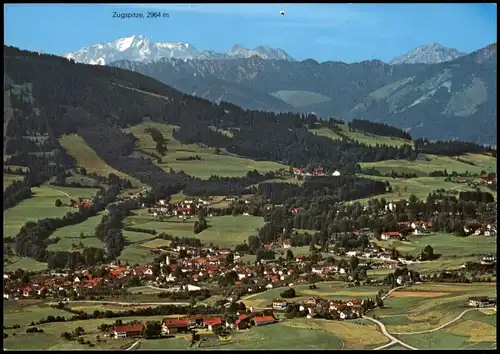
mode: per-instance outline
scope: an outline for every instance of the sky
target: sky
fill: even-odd
[[[4,43],[28,50],[40,50],[47,53],[62,55],[93,44],[105,43],[133,35],[143,35],[155,42],[187,42],[199,50],[212,50],[225,53],[236,44],[249,48],[265,45],[282,49],[297,60],[313,59],[320,62],[331,61],[356,62],[366,60],[378,59],[386,62],[419,46],[435,42],[465,52],[472,52],[497,41],[497,15],[496,4],[489,3],[431,4],[345,4],[142,4],[138,5],[128,4],[85,5],[69,4],[4,4]],[[168,13],[169,18],[141,19],[123,19],[113,18],[113,12],[140,13],[145,14],[150,11]],[[284,11],[286,16],[280,16],[280,11]]]

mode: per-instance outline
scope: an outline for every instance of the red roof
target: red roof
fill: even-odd
[[[176,208],[178,209],[174,209],[179,212],[179,211],[183,212],[181,211],[190,211],[193,209],[191,208]]]
[[[257,323],[268,322],[275,321],[274,317],[272,316],[263,316],[259,317],[255,317],[254,320]]]
[[[240,315],[238,319],[235,322],[236,326],[237,325],[243,321],[244,320],[248,318],[249,318],[249,316],[245,314],[241,315]]]
[[[299,255],[296,255],[296,259],[301,259],[305,257],[305,256],[301,254],[297,254]]]
[[[314,171],[317,172],[323,172],[323,168],[314,168]]]
[[[162,324],[170,328],[177,328],[188,327],[190,323],[189,319],[185,318],[186,319],[165,318],[164,320],[163,318]]]
[[[139,324],[137,325],[131,325],[115,326],[114,328],[115,332],[122,333],[139,332],[143,330],[144,329],[144,325],[143,324]]]
[[[385,232],[382,234],[389,236],[401,236],[401,233],[399,232]]]
[[[217,317],[213,318],[209,318],[204,320],[204,323],[208,326],[222,325],[222,321],[220,317]]]

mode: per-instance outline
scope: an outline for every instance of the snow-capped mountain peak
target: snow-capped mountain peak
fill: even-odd
[[[429,64],[434,64],[446,62],[450,61],[462,56],[466,55],[467,53],[460,52],[454,48],[448,48],[443,46],[438,43],[431,43],[427,45],[418,46],[409,52],[401,56],[394,58],[390,63],[391,65],[400,64],[414,64],[418,63]]]
[[[111,42],[91,45],[70,53],[64,55],[65,58],[72,59],[78,62],[97,65],[106,65],[113,62],[121,60],[136,61],[155,61],[165,58],[171,58],[187,60],[192,59],[217,60],[226,59],[249,58],[253,56],[257,56],[263,59],[277,59],[294,61],[283,49],[276,49],[269,47],[260,46],[252,50],[246,48],[241,45],[236,45],[227,52],[227,54],[219,53],[209,50],[201,52],[188,43],[180,42],[160,42],[154,43],[149,38],[142,35],[132,35],[132,36],[121,38]]]

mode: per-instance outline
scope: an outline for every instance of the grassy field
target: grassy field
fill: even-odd
[[[157,236],[147,233],[123,230],[122,232],[127,242],[132,243],[138,243],[143,241],[152,239],[153,238]]]
[[[494,297],[496,293],[496,283],[457,284],[437,283],[425,283],[423,284],[413,285],[403,289],[397,290],[384,300],[384,308],[373,310],[373,314],[380,317],[380,321],[386,325],[388,331],[396,333],[424,331],[436,328],[456,318],[460,313],[469,308],[467,305],[467,299],[472,296],[489,296]]]
[[[403,199],[408,199],[412,193],[422,200],[425,200],[430,192],[438,189],[453,190],[457,192],[464,191],[473,191],[474,189],[469,187],[465,184],[458,184],[444,181],[444,177],[420,177],[408,179],[394,179],[389,177],[385,177],[364,175],[360,175],[360,177],[381,181],[388,181],[392,188],[391,192],[381,194],[368,198],[366,198],[350,201],[353,202],[357,201],[364,204],[370,199],[376,198],[379,199],[384,198],[388,201],[395,201]]]
[[[463,173],[467,172],[478,174],[483,170],[494,172],[496,169],[496,159],[479,154],[471,154],[467,155],[466,159],[477,162],[474,166],[459,161],[454,157],[448,157],[428,154],[424,155],[429,161],[421,160],[413,161],[403,160],[388,160],[376,162],[360,163],[361,169],[369,169],[373,168],[381,172],[382,174],[391,173],[393,170],[398,173],[415,173],[419,176],[428,176],[429,173],[437,170],[442,171],[446,169],[450,174],[453,170],[459,173]],[[490,167],[495,167],[494,170]]]
[[[103,323],[112,324],[117,319],[96,319],[58,323],[49,323],[36,326],[44,331],[44,333],[37,333],[25,334],[26,327],[14,330],[3,330],[10,336],[4,340],[4,348],[9,349],[37,349],[66,350],[84,350],[90,348],[86,345],[82,345],[75,342],[68,342],[61,338],[61,334],[66,331],[71,332],[79,326],[85,329],[84,339],[88,340],[97,345],[92,349],[118,349],[122,347],[128,347],[136,340],[132,339],[122,339],[118,340],[112,339],[96,344],[96,335],[99,334],[103,339],[103,335],[96,328]],[[26,320],[21,319],[25,315],[16,314],[10,317],[8,323],[14,324],[31,323],[31,321],[38,320],[51,314],[58,315],[47,311],[37,313],[38,310],[29,308],[27,311]],[[160,321],[164,316],[152,316],[150,317],[127,317],[121,318],[123,322],[128,322],[133,320],[144,321],[145,319],[153,321]],[[70,317],[68,312],[62,311],[61,316]],[[16,332],[16,336],[11,335]],[[4,326],[6,324],[4,319]],[[34,314],[28,315],[30,313]]]
[[[224,216],[214,217],[207,219],[208,223],[210,227],[195,236],[200,239],[202,243],[207,243],[213,242],[221,247],[229,247],[234,246],[248,240],[248,237],[256,233],[256,229],[261,227],[265,224],[263,218],[259,217],[238,215],[239,216]]]
[[[13,300],[4,301],[4,326],[12,326],[17,324],[23,327],[28,326],[33,322],[36,322],[50,315],[57,316],[71,317],[71,314],[65,311],[56,309],[44,304],[40,300],[36,301],[26,300],[19,301]]]
[[[438,232],[434,233],[419,235],[411,235],[407,237],[409,241],[400,241],[394,240],[382,241],[376,241],[379,246],[389,248],[395,247],[399,251],[403,253],[408,253],[412,255],[417,255],[428,245],[432,246],[435,254],[440,254],[444,257],[457,256],[470,256],[475,254],[494,253],[496,249],[496,238],[487,236],[476,236],[472,235],[467,237],[460,237],[450,234]]]
[[[142,265],[151,264],[154,258],[154,256],[150,253],[150,249],[137,244],[132,244],[125,247],[118,258],[121,262],[123,264],[127,263],[132,266],[136,264]]]
[[[9,262],[6,266],[4,262],[4,271],[14,271],[18,269],[33,271],[39,271],[47,269],[47,263],[42,263],[30,258],[23,257],[19,257],[15,256],[16,257],[9,257],[10,264]]]
[[[218,155],[214,153],[215,149],[204,147],[194,144],[185,145],[174,139],[172,134],[175,126],[165,124],[148,122],[133,126],[128,130],[138,139],[137,148],[149,154],[157,154],[155,147],[156,145],[149,133],[144,132],[149,127],[153,127],[159,130],[168,141],[166,155],[162,157],[162,163],[157,165],[168,172],[171,169],[178,172],[183,171],[189,175],[206,179],[212,175],[216,175],[230,177],[239,177],[245,175],[248,171],[256,169],[260,172],[266,172],[288,167],[278,163],[267,161],[255,161],[250,159],[238,157],[228,154],[223,151]],[[175,160],[181,158],[199,155],[202,160],[184,161]]]
[[[81,233],[87,236],[94,235],[95,229],[101,220],[103,215],[98,215],[90,218],[81,223],[64,227],[57,230],[49,237],[52,239],[58,237],[60,238],[59,242],[49,245],[48,251],[64,251],[75,250],[84,251],[79,248],[72,248],[72,243],[79,245],[80,241],[86,247],[104,248],[104,243],[95,237],[79,239]]]
[[[372,134],[359,131],[350,132],[348,125],[339,125],[342,134],[354,140],[356,140],[360,143],[372,146],[379,144],[380,145],[396,146],[409,145],[413,147],[413,142],[404,139],[392,137],[382,136]],[[338,140],[342,138],[338,134],[326,127],[323,127],[318,129],[310,129],[311,132],[316,134],[320,136],[324,136],[331,139]]]
[[[149,248],[157,248],[166,246],[170,246],[171,242],[170,240],[158,239],[153,239],[155,240],[148,241],[141,244],[142,247]]]
[[[81,137],[75,134],[70,135],[66,135],[60,138],[60,145],[66,150],[68,154],[76,159],[79,166],[85,167],[89,173],[95,173],[107,177],[111,172],[122,178],[125,178],[130,180],[134,186],[139,187],[143,185],[140,181],[113,168],[101,159],[87,144]]]
[[[344,346],[343,341],[335,334],[325,330],[320,330],[316,325],[307,325],[297,322],[296,326],[292,320],[276,324],[273,324],[260,327],[254,327],[248,330],[239,331],[233,336],[231,342],[222,342],[217,339],[208,340],[202,344],[201,349],[224,349],[228,350],[235,349],[333,349],[342,349]]]
[[[464,154],[466,155],[459,156],[459,158],[465,161],[467,161],[483,169],[487,172],[495,172],[497,167],[497,159],[489,154]]]
[[[33,194],[32,198],[24,200],[14,207],[4,211],[4,237],[9,236],[14,236],[18,233],[20,228],[28,221],[36,221],[45,218],[55,218],[64,216],[68,211],[74,211],[74,208],[66,207],[55,207],[55,201],[60,198],[63,204],[70,202],[71,198],[76,200],[80,197],[87,198],[92,197],[97,191],[97,189],[85,188],[56,187],[44,185],[40,187],[32,187]]]
[[[8,174],[3,173],[3,189],[5,190],[9,185],[18,180],[22,180],[24,177],[24,176]]]
[[[297,295],[292,301],[296,302],[316,296],[329,299],[337,299],[346,300],[356,298],[374,298],[378,292],[383,287],[369,286],[363,286],[352,288],[345,288],[345,283],[338,281],[325,282],[317,283],[317,289],[309,289],[309,284],[293,286]],[[245,297],[243,301],[247,307],[251,306],[258,307],[262,307],[272,303],[272,301],[280,297],[280,295],[286,288],[281,287]]]
[[[250,216],[224,216],[207,218],[209,228],[200,233],[195,235],[193,230],[194,226],[195,218],[184,220],[173,217],[167,218],[166,221],[159,221],[155,218],[149,216],[142,211],[136,211],[135,215],[126,218],[126,225],[146,229],[155,230],[159,233],[164,232],[173,236],[186,237],[194,237],[199,238],[202,242],[207,244],[213,242],[223,247],[233,246],[247,240],[249,236],[255,233],[257,228],[264,226],[263,218]]]
[[[468,332],[466,331],[460,331],[461,334],[453,333],[443,330],[427,333],[411,335],[403,335],[395,336],[408,344],[422,350],[430,349],[434,350],[471,349],[479,350],[482,349],[496,349],[496,329],[492,327],[494,332],[489,329],[490,335],[486,335],[474,336],[474,333],[478,333],[476,329],[470,327]]]

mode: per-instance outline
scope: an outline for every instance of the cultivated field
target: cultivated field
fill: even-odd
[[[166,155],[162,157],[162,163],[157,164],[166,171],[172,169],[177,172],[182,171],[189,175],[205,179],[209,178],[212,175],[216,175],[228,177],[238,177],[246,175],[247,172],[255,169],[262,173],[288,167],[278,163],[267,161],[255,161],[250,159],[234,156],[223,151],[218,155],[214,153],[214,148],[203,147],[196,144],[185,145],[173,138],[172,134],[175,126],[158,123],[147,122],[128,128],[138,140],[136,148],[149,154],[158,154],[155,148],[156,144],[149,134],[144,131],[149,127],[153,127],[159,130],[168,141]],[[176,160],[176,158],[183,158],[197,155],[203,160],[183,161]]]
[[[134,186],[139,187],[143,185],[140,181],[113,168],[103,161],[81,137],[75,134],[70,135],[66,135],[60,138],[60,145],[66,150],[68,154],[76,159],[78,165],[86,168],[89,173],[95,173],[107,177],[112,173],[122,178],[125,178],[130,180]]]
[[[378,144],[381,145],[396,146],[409,145],[413,147],[413,142],[404,139],[392,137],[381,136],[363,132],[359,131],[350,132],[348,125],[340,125],[341,133],[346,136],[363,144],[374,146]],[[323,127],[318,129],[310,129],[311,132],[316,134],[320,136],[324,136],[335,140],[339,140],[342,138],[338,134],[326,127]]]
[[[472,296],[486,296],[495,297],[496,291],[496,283],[490,283],[458,284],[438,283],[424,283],[422,284],[414,285],[394,291],[391,295],[384,300],[384,308],[373,310],[373,314],[379,317],[381,322],[385,324],[387,329],[391,333],[407,333],[430,330],[443,325],[453,320],[465,310],[470,308],[467,304],[468,298]]]
[[[76,200],[80,197],[85,198],[89,198],[95,195],[98,189],[86,188],[75,188],[44,185],[40,187],[32,187],[33,194],[32,198],[24,200],[14,207],[4,211],[4,237],[9,236],[15,236],[23,225],[28,221],[35,221],[46,218],[55,218],[64,216],[68,211],[74,211],[74,209],[69,207],[55,207],[55,201],[60,198],[64,205],[69,203],[71,198]]]

